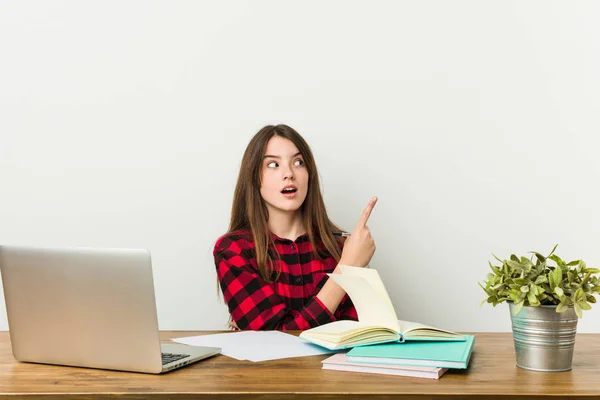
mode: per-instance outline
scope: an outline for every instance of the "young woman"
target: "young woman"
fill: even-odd
[[[366,266],[374,254],[375,244],[366,223],[378,198],[373,198],[364,210],[356,227],[346,240],[333,234],[340,229],[328,218],[321,193],[318,173],[310,147],[296,131],[285,125],[269,125],[261,129],[251,140],[244,153],[234,195],[229,231],[217,241],[213,251],[219,283],[230,312],[233,326],[243,330],[303,330],[340,319],[357,319],[356,310],[343,290],[332,280],[328,279],[327,273],[339,273],[338,265]]]

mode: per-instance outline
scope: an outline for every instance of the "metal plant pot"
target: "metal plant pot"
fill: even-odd
[[[514,303],[509,302],[517,367],[537,371],[566,371],[571,370],[576,331],[578,318],[571,306],[565,313],[556,313],[556,305],[544,305],[536,307],[526,305],[517,316],[514,312],[515,308]]]

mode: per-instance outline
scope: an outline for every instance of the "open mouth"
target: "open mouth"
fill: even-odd
[[[285,188],[280,192],[283,194],[292,194],[297,192],[297,188],[291,187],[287,187],[289,188]]]

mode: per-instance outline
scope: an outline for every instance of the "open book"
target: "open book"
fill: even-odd
[[[341,274],[328,274],[330,278],[340,285],[346,292],[354,304],[358,314],[358,321],[344,320],[337,321],[303,331],[299,337],[318,345],[333,350],[349,348],[357,346],[390,342],[402,342],[411,340],[428,341],[466,341],[465,336],[452,332],[413,322],[398,320],[389,296],[377,271],[373,269],[362,268],[347,266],[340,266]]]

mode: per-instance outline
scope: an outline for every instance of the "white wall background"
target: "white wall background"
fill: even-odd
[[[160,329],[223,329],[227,319],[226,307],[218,296],[211,246],[227,228],[234,185],[244,147],[255,132],[266,123],[287,123],[299,131],[313,147],[322,178],[326,203],[333,219],[350,230],[372,194],[381,197],[369,223],[378,247],[371,265],[380,271],[400,317],[461,331],[510,331],[507,306],[477,308],[484,295],[477,283],[485,278],[492,252],[503,257],[536,249],[546,254],[558,242],[558,254],[567,259],[583,258],[590,266],[600,266],[600,178],[600,26],[599,2],[517,1],[205,1],[0,1],[0,244],[143,247],[152,251]],[[600,332],[600,307],[596,306],[580,321],[579,332]],[[7,329],[3,300],[0,309],[0,329]]]

